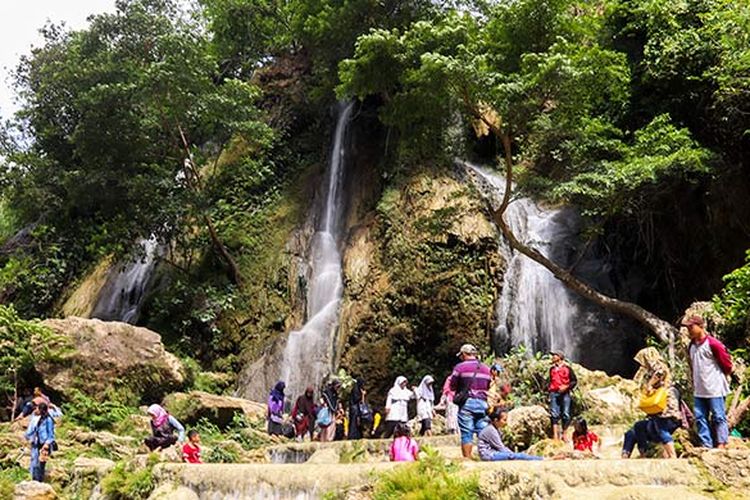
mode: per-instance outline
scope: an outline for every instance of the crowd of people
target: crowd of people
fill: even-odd
[[[409,404],[415,402],[419,436],[431,436],[437,410],[445,413],[445,432],[460,434],[462,456],[471,459],[476,438],[479,458],[484,461],[523,460],[542,460],[539,456],[513,451],[503,443],[503,430],[507,423],[511,389],[508,377],[499,363],[488,366],[479,359],[476,347],[465,343],[457,354],[459,361],[443,384],[437,405],[433,375],[425,375],[417,386],[410,386],[406,377],[398,376],[387,394],[382,413],[369,406],[364,378],[356,378],[352,383],[347,404],[342,399],[342,382],[336,377],[327,382],[316,400],[314,387],[310,386],[296,400],[288,417],[285,410],[285,382],[279,381],[270,392],[267,403],[267,430],[269,434],[324,442],[344,439],[391,438],[390,459],[394,461],[413,461],[419,458],[419,443],[413,438],[409,423]],[[728,442],[729,430],[725,408],[733,366],[731,358],[725,346],[706,331],[703,317],[689,316],[680,324],[687,329],[690,339],[687,356],[693,387],[693,406],[691,411],[676,386],[669,366],[657,349],[650,347],[640,350],[634,358],[640,367],[634,378],[640,388],[639,409],[645,414],[623,435],[622,458],[630,458],[636,446],[641,456],[647,456],[650,443],[660,443],[664,458],[676,458],[673,434],[678,429],[694,426],[700,445],[707,448],[725,448]],[[572,419],[571,411],[572,393],[578,384],[576,374],[562,352],[552,352],[547,384],[551,438],[569,442],[573,450],[593,453],[602,447],[601,439],[591,431],[583,418]],[[55,436],[55,419],[62,417],[62,412],[38,387],[32,394],[18,403],[18,419],[29,418],[25,437],[31,448],[30,472],[33,480],[43,481],[47,462],[57,448]],[[200,436],[196,430],[185,431],[185,427],[161,405],[153,404],[147,408],[152,433],[142,441],[149,451],[163,450],[178,444],[182,446],[182,460],[188,463],[201,463]],[[572,422],[573,432],[567,435]]]
[[[393,438],[390,455],[392,460],[409,461],[418,458],[418,444],[411,435],[409,405],[414,400],[419,436],[430,436],[436,411],[444,411],[446,433],[459,433],[462,455],[466,458],[472,457],[475,439],[480,460],[537,460],[541,458],[511,450],[503,443],[502,430],[506,425],[511,389],[508,378],[499,362],[489,366],[480,360],[475,346],[465,343],[458,353],[459,361],[445,381],[437,405],[432,375],[425,375],[418,386],[410,386],[406,377],[399,375],[388,392],[381,415],[368,404],[363,379],[357,378],[351,391],[347,414],[338,397],[343,384],[336,378],[325,385],[319,400],[315,399],[313,386],[297,399],[291,414],[294,425],[284,426],[284,382],[277,383],[269,396],[268,433],[303,439],[326,441],[341,439],[360,439],[364,437]],[[648,347],[638,352],[634,358],[640,367],[635,376],[641,390],[638,406],[644,415],[623,435],[622,458],[629,458],[637,445],[641,457],[647,455],[650,443],[661,444],[664,458],[676,458],[673,434],[679,428],[690,428],[693,422],[701,445],[708,448],[726,448],[728,433],[725,405],[729,389],[728,377],[732,371],[732,362],[724,345],[705,330],[704,320],[698,316],[689,316],[682,323],[690,335],[688,358],[693,384],[693,411],[688,407],[674,383],[669,366],[656,348]],[[547,384],[551,438],[568,442],[572,450],[593,453],[601,449],[602,441],[589,427],[585,419],[572,417],[572,395],[579,381],[563,352],[552,352]]]

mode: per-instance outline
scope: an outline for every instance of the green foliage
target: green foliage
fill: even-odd
[[[435,450],[425,446],[422,450],[419,461],[397,468],[380,476],[375,485],[374,499],[379,500],[403,499],[414,500],[436,500],[440,499],[451,500],[467,500],[480,498],[478,478],[474,476],[460,476],[460,468],[455,464],[446,460]]]
[[[63,354],[68,347],[63,341],[61,337],[42,325],[37,321],[22,320],[12,305],[0,305],[0,365],[3,369],[0,373],[0,394],[4,395],[5,401],[12,401],[14,393],[18,388],[21,381],[31,379],[36,364],[54,359]]]
[[[611,216],[615,214],[636,215],[648,202],[648,198],[666,182],[675,179],[695,179],[698,175],[710,173],[709,161],[712,153],[695,143],[688,130],[676,128],[667,115],[659,115],[645,127],[635,133],[635,140],[632,146],[611,144],[623,157],[617,160],[606,160],[560,184],[551,191],[556,199],[575,203],[582,207],[587,214]]]
[[[0,498],[7,498],[9,499],[14,497],[15,485],[20,482],[28,479],[28,471],[16,465],[17,466],[6,467],[0,468]]]
[[[115,394],[110,394],[110,397],[103,398],[100,402],[78,390],[71,390],[72,395],[65,407],[66,419],[94,430],[113,430],[132,415],[139,411],[136,407],[128,405],[127,399]]]
[[[153,476],[153,468],[158,460],[158,456],[151,454],[146,467],[139,469],[124,461],[118,462],[112,470],[101,481],[102,490],[107,497],[113,500],[142,500],[147,498],[153,490],[155,486],[155,482]]]
[[[277,50],[289,43],[287,26],[291,13],[285,2],[278,0],[201,0],[212,36],[212,44],[221,65],[223,74],[235,76],[247,76],[251,74],[257,62],[271,55]]]
[[[724,333],[735,338],[740,338],[747,333],[750,323],[750,250],[746,253],[746,264],[723,277],[724,287],[720,293],[713,298],[714,309],[721,315],[725,323],[722,327]]]

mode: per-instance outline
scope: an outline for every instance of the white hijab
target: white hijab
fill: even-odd
[[[397,377],[393,386],[389,391],[389,394],[392,400],[397,401],[408,400],[413,397],[413,391],[407,387],[402,389],[401,384],[407,381],[406,377],[402,376]]]
[[[417,390],[417,394],[420,399],[424,399],[430,402],[434,402],[435,398],[433,387],[434,380],[432,376],[426,375],[422,380]]]

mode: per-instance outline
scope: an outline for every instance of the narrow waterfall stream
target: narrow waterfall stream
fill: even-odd
[[[119,321],[134,324],[138,321],[142,305],[155,268],[160,249],[156,238],[152,236],[148,239],[143,239],[138,242],[142,249],[142,255],[134,260],[126,263],[119,264],[112,269],[99,295],[91,317],[109,321]]]
[[[286,381],[287,395],[293,398],[302,393],[308,384],[318,388],[324,379],[332,370],[334,333],[338,325],[339,307],[343,291],[341,256],[339,249],[344,202],[342,188],[346,164],[346,137],[354,103],[340,104],[323,192],[324,200],[317,218],[316,230],[311,243],[311,272],[307,294],[307,322],[301,329],[290,333],[283,354],[282,380]]]
[[[560,350],[573,359],[578,359],[578,342],[575,336],[575,319],[581,312],[571,292],[544,267],[525,256],[512,250],[507,242],[501,237],[500,248],[508,264],[497,309],[498,325],[496,329],[494,342],[496,350],[504,351],[513,346],[524,345],[533,352],[539,351]],[[511,202],[505,213],[507,223],[520,240],[533,246],[549,258],[559,262],[577,243],[577,226],[574,212],[558,209],[546,209],[541,207],[530,198],[518,198]],[[505,178],[481,167],[465,164],[476,176],[480,189],[495,207],[499,206],[505,189]]]

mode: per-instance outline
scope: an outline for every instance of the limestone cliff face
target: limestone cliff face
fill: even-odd
[[[424,169],[407,175],[386,187],[375,208],[351,229],[344,256],[345,294],[341,310],[338,340],[338,360],[350,375],[366,377],[375,405],[397,375],[405,375],[414,383],[429,372],[440,382],[455,361],[455,354],[462,343],[471,342],[483,348],[489,346],[489,336],[495,324],[494,308],[504,266],[498,251],[496,230],[484,213],[478,196],[453,172]]]

